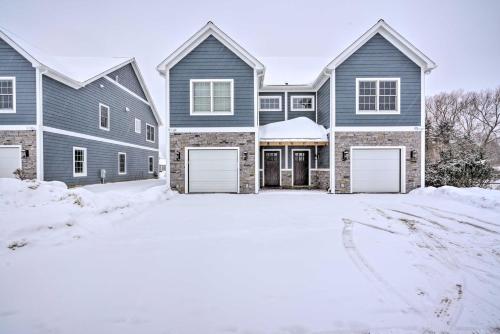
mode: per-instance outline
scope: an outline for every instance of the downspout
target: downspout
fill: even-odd
[[[255,79],[254,83],[255,87],[254,107],[255,113],[254,112],[255,118],[254,122],[255,130],[255,193],[258,194],[260,187],[260,151],[259,128],[259,92],[262,85],[265,72],[265,68],[259,71],[255,69]]]

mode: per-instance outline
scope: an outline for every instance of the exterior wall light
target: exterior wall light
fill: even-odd
[[[248,160],[248,152],[246,151],[244,152],[243,153],[243,160],[246,160],[244,161]]]
[[[181,157],[180,151],[175,151],[175,161],[180,161]]]
[[[315,158],[317,160],[321,159],[320,158],[320,153],[316,153]]]
[[[410,152],[410,156],[411,160],[415,162],[417,161],[418,153],[416,150],[411,150]]]
[[[349,160],[349,152],[348,150],[344,150],[342,153],[342,161],[346,161]]]

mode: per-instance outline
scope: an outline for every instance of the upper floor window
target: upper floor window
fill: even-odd
[[[135,133],[136,133],[140,134],[141,132],[141,120],[136,118],[135,119]]]
[[[234,83],[233,79],[192,79],[190,82],[190,115],[231,115],[235,112],[233,108],[234,104],[233,87]]]
[[[400,114],[400,78],[356,78],[356,114]]]
[[[146,124],[146,140],[151,142],[155,142],[155,127],[147,123]]]
[[[118,154],[118,173],[119,175],[123,175],[126,174],[126,153],[120,152]]]
[[[76,177],[87,176],[87,149],[82,147],[73,147],[73,176]]]
[[[0,77],[0,113],[16,113],[16,82],[15,77]]]
[[[99,128],[105,130],[109,131],[110,127],[110,107],[105,105],[101,103],[99,105]]]
[[[281,96],[261,96],[259,97],[260,111],[280,111],[282,107],[281,104]]]
[[[291,111],[313,111],[315,107],[314,104],[314,96],[300,96],[296,95],[291,97]]]

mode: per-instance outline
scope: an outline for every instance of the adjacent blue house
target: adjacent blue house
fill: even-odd
[[[76,185],[153,178],[158,170],[158,127],[161,121],[134,58],[106,58],[60,57],[49,56],[11,33],[0,30],[0,177],[12,177],[15,169],[21,169],[27,178],[62,181],[70,185]]]
[[[386,192],[404,193],[424,185],[425,127],[424,90],[424,76],[435,68],[436,64],[381,19],[345,50],[322,68],[312,82],[295,84],[265,85],[264,81],[266,69],[264,65],[210,21],[156,67],[166,83],[166,119],[168,156],[167,177],[171,187],[185,193],[214,192],[257,193],[260,188],[316,188],[328,190],[333,193]]]

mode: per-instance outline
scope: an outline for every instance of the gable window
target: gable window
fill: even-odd
[[[291,106],[291,111],[313,111],[315,107],[314,104],[314,96],[292,96],[291,99],[292,99]]]
[[[356,114],[400,114],[400,78],[356,78]]]
[[[154,171],[154,158],[153,156],[149,156],[148,159],[148,173],[153,173]]]
[[[135,133],[136,133],[140,134],[141,132],[141,120],[136,118],[135,119]]]
[[[259,99],[259,103],[260,111],[280,111],[282,107],[281,96],[260,96]]]
[[[16,81],[15,77],[0,77],[0,113],[16,113]]]
[[[126,153],[120,152],[118,154],[118,173],[119,175],[123,175],[126,174]]]
[[[110,107],[101,103],[99,105],[99,128],[105,130],[109,131],[110,127]]]
[[[87,150],[86,148],[78,147],[73,147],[73,176],[76,177],[87,176]]]
[[[147,123],[146,124],[146,140],[150,142],[155,142],[155,127]]]
[[[233,88],[234,83],[233,79],[192,79],[190,82],[190,115],[232,115],[234,103]]]

